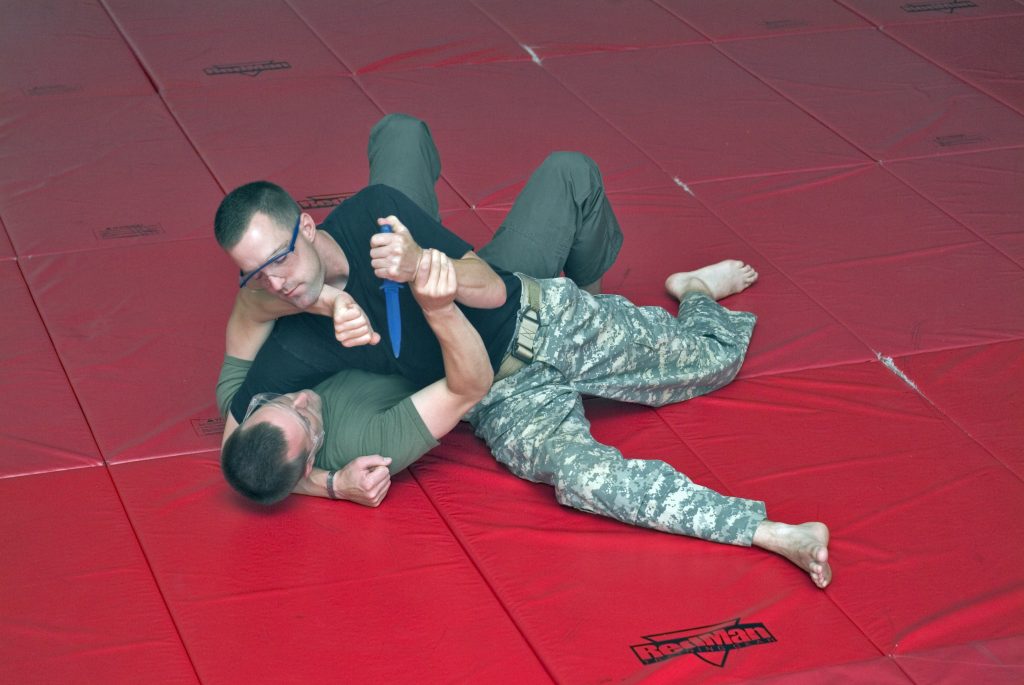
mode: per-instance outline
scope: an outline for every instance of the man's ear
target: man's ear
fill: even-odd
[[[310,215],[306,213],[300,213],[300,231],[307,240],[311,242],[314,240],[317,230],[316,223]]]

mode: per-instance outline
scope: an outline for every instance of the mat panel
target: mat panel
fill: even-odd
[[[1004,302],[1024,299],[1024,270],[952,220],[880,167],[869,167],[848,171],[814,172],[696,185],[696,196],[707,203],[716,214],[874,350],[889,355],[1020,338],[1024,323],[1024,309],[1001,306]]]
[[[0,261],[0,361],[0,461],[0,477],[94,465],[103,463],[67,378],[30,296],[16,261]]]
[[[529,46],[540,59],[556,56],[601,51],[627,50],[654,46],[701,42],[707,42],[703,36],[654,2],[621,3],[616,0],[553,0],[541,3],[521,3],[514,0],[473,0],[476,4],[523,45]]]
[[[210,449],[220,444],[220,420],[215,404],[214,387],[224,352],[224,330],[237,285],[237,271],[212,239],[64,254],[32,259],[22,265],[44,321],[104,457],[110,462]]]
[[[412,478],[405,474],[396,478],[383,505],[376,509],[318,498],[296,496],[271,509],[248,504],[225,485],[214,453],[116,465],[111,471],[202,683],[277,682],[330,683],[340,682],[502,682],[504,674],[514,673],[523,682],[550,682],[533,653]]]
[[[802,169],[850,165],[865,161],[864,155],[707,44],[570,57],[546,61],[545,66],[594,109],[639,146],[666,171],[685,182]],[[757,111],[757,125],[751,125],[750,111]]]
[[[0,260],[10,260],[15,258],[15,254],[4,225],[2,221],[0,221]]]
[[[92,0],[42,0],[37,2],[9,2],[4,4],[4,21],[0,28],[0,59],[5,67],[0,74],[0,101],[22,97],[38,98],[60,107],[54,101],[63,102],[65,95],[88,95],[153,94],[153,88],[133,55],[100,3]]]
[[[719,46],[725,53],[865,152],[880,160],[935,155],[1024,144],[1024,121],[1017,113],[966,84],[876,30],[860,30],[786,36],[771,39],[733,42]]]
[[[21,683],[198,683],[197,679],[105,468],[85,468],[0,480],[0,496],[5,504],[0,540],[5,559],[0,568],[0,662],[4,663],[5,681]]]
[[[889,170],[917,191],[1012,259],[1019,265],[1024,266],[1024,233],[1021,229],[1020,219],[1024,213],[1024,149],[1013,149],[927,159],[902,161],[888,166]]]
[[[931,407],[924,399],[879,363],[867,363],[736,382],[699,402],[689,402],[657,410],[695,452],[734,493],[767,501],[769,518],[789,522],[823,520],[832,528],[831,557],[836,578],[827,593],[885,655],[962,643],[966,636],[1005,637],[1017,634],[1024,605],[1024,585],[1021,581],[1024,548],[1006,543],[1024,535],[1024,483]]]
[[[1024,32],[1024,15],[964,22],[901,25],[887,28],[885,32],[978,88],[1020,112],[1024,112],[1024,50],[1019,49],[1019,41]]]
[[[288,0],[298,13],[342,62],[355,72],[362,73],[384,70],[388,71],[505,61],[525,61],[530,59],[528,53],[483,13],[470,0],[447,0],[443,3],[431,3],[418,0],[389,0],[385,2],[340,4],[331,0]],[[368,26],[387,27],[383,32],[367,31]]]
[[[664,292],[664,280],[671,273],[699,268],[726,259],[739,259],[755,266],[761,276],[756,286],[723,302],[729,309],[754,312],[760,319],[741,375],[756,375],[874,358],[869,349],[759,253],[713,215],[701,203],[652,167],[615,174],[604,174],[608,197],[624,232],[623,246],[615,263],[602,280],[603,292],[624,295],[636,304],[660,306],[676,312],[679,304]],[[504,219],[507,209],[477,210],[495,231]]]
[[[996,640],[974,639],[968,634],[969,643],[908,654],[897,655],[895,661],[917,684],[943,685],[968,682],[983,683],[987,685],[1017,685],[1024,679],[1024,636],[1020,635]],[[1017,627],[1022,627],[1018,620]]]
[[[519,480],[487,455],[486,449],[464,429],[450,436],[436,454],[413,467],[416,476],[556,680],[561,683],[615,682],[655,672],[671,674],[667,682],[728,681],[876,657],[878,652],[803,574],[759,551],[716,544],[634,527],[557,505],[552,487]],[[586,412],[598,441],[617,446],[629,458],[662,458],[701,484],[723,489],[719,482],[651,409],[600,401],[586,401]],[[645,666],[631,647],[650,657],[643,647],[647,636],[703,627],[734,619],[761,624],[778,642],[748,646],[729,654],[725,672],[691,654],[682,654],[654,666]],[[830,635],[828,654],[811,646],[810,635]]]
[[[932,403],[1020,478],[1024,480],[1024,441],[1021,436],[1024,423],[1024,341],[1018,341],[901,357],[894,360],[896,364]]]
[[[981,17],[1024,14],[1024,6],[1012,0],[948,0],[907,2],[903,0],[836,0],[880,26],[886,27],[893,24],[910,23],[942,22],[957,23],[962,19],[973,19]]]
[[[212,3],[201,0],[181,0],[172,4],[157,0],[103,0],[160,91],[183,87],[207,86],[220,89],[253,80],[290,82],[315,77],[338,77],[349,73],[324,46],[284,0],[222,0]]]
[[[577,150],[595,158],[606,178],[639,167],[650,167],[644,155],[537,65],[529,62],[454,67],[398,74],[374,73],[359,77],[373,99],[389,112],[405,112],[427,120],[442,156],[443,175],[470,206],[509,206],[535,168],[554,150]]]
[[[209,235],[212,213],[222,193],[157,95],[69,99],[61,106],[35,99],[12,103],[10,118],[0,124],[0,163],[18,171],[0,183],[0,209],[16,252],[21,256],[173,240]]]
[[[177,90],[167,94],[170,108],[220,183],[228,190],[257,179],[271,180],[285,187],[306,211],[320,221],[345,198],[361,190],[368,182],[367,142],[370,130],[383,114],[349,77],[321,81],[289,84],[252,82],[216,93],[211,89]],[[465,209],[465,204],[442,182],[437,187],[441,209]],[[211,218],[217,202],[207,206]]]
[[[719,0],[713,3],[700,0],[656,0],[661,4],[712,39],[719,40],[783,34],[794,32],[819,31],[864,26],[867,22],[852,12],[835,3],[816,0],[777,0],[767,3],[756,0]]]

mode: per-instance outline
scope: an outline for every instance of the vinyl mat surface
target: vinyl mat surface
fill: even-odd
[[[49,0],[4,3],[0,48],[0,681],[15,683],[824,683],[1021,683],[1024,672],[1024,0],[471,0],[366,2],[321,0]],[[604,287],[642,304],[671,306],[661,287],[665,275],[730,257],[752,262],[762,274],[757,285],[725,303],[760,317],[747,360],[736,382],[710,395],[658,410],[591,399],[584,404],[595,436],[633,458],[659,458],[723,493],[766,500],[771,519],[829,523],[834,583],[821,592],[796,568],[774,555],[640,529],[560,507],[550,488],[517,479],[462,425],[396,481],[380,509],[299,496],[269,510],[246,505],[223,482],[217,460],[222,427],[213,394],[237,274],[212,238],[212,213],[227,190],[264,177],[284,185],[318,219],[366,182],[365,145],[372,124],[391,111],[427,119],[444,159],[438,190],[443,221],[479,247],[495,231],[532,169],[554,150],[580,150],[598,161],[626,241]]]

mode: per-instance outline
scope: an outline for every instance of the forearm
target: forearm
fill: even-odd
[[[503,280],[498,276],[488,264],[473,252],[469,252],[461,258],[452,262],[456,272],[458,286],[455,300],[464,305],[476,308],[489,309],[500,307],[505,303],[507,295]]]
[[[441,348],[448,389],[451,393],[469,398],[475,402],[484,396],[493,382],[493,372],[487,351],[478,332],[454,304],[450,304],[438,310],[424,311],[424,316],[437,338]]]
[[[329,498],[327,487],[327,479],[329,472],[325,470],[313,467],[309,475],[301,479],[292,490],[293,494],[297,494]]]

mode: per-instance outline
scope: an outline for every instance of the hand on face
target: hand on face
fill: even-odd
[[[379,226],[390,225],[391,233],[377,233],[372,236],[370,242],[371,248],[370,252],[371,264],[377,277],[403,283],[413,280],[420,257],[423,250],[416,244],[408,230],[394,215],[378,220]]]
[[[376,345],[381,339],[379,334],[373,330],[368,318],[363,310],[348,293],[341,290],[334,301],[333,312],[334,325],[336,338],[344,347],[352,347],[369,344]]]
[[[334,480],[335,494],[341,499],[345,499],[365,506],[376,507],[382,502],[390,487],[391,481],[387,466],[391,463],[392,459],[376,455],[357,457],[337,473]]]

